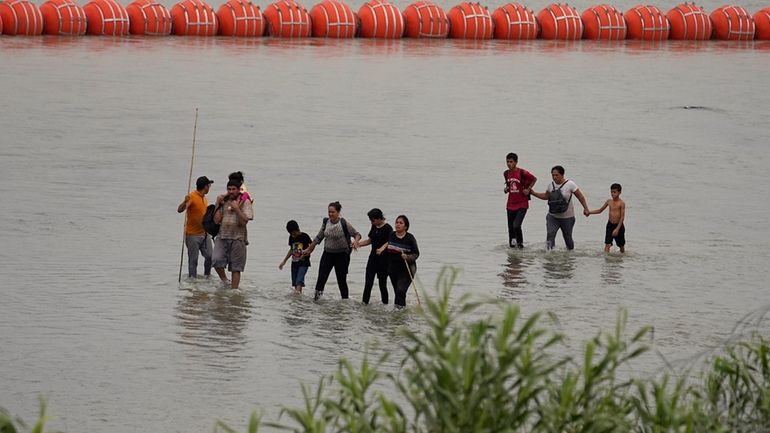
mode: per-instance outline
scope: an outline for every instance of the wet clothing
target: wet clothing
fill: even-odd
[[[605,245],[612,245],[614,239],[617,246],[622,248],[625,244],[625,229],[624,225],[621,225],[617,236],[612,237],[612,232],[617,228],[618,224],[614,224],[608,221],[606,226],[605,239]]]
[[[341,224],[345,224],[348,233],[352,238],[359,234],[354,227],[343,218],[340,218],[335,224],[329,220],[325,220],[314,240],[317,244],[324,240],[324,250],[319,264],[318,277],[315,289],[318,292],[323,292],[330,273],[334,269],[338,285],[342,299],[346,299],[350,296],[346,278],[349,266],[351,249],[349,240]]]
[[[296,239],[289,235],[288,242],[291,252],[292,264],[297,263],[309,267],[311,265],[309,256],[303,256],[302,254],[308,247],[312,241],[309,235],[305,232],[301,232]]]
[[[371,251],[367,263],[365,277],[365,283],[362,301],[365,305],[369,303],[374,282],[375,277],[377,277],[382,301],[383,304],[388,304],[389,298],[387,287],[387,276],[388,258],[385,252],[377,256],[376,251],[388,241],[390,233],[394,231],[389,224],[385,223],[382,227],[377,227],[373,225],[367,237],[371,240]]]
[[[535,181],[535,177],[529,172],[518,167],[513,170],[507,170],[503,173],[508,191],[507,210],[511,211],[515,211],[519,209],[528,209],[529,205],[529,199],[528,195],[522,192],[525,188],[531,185]]]
[[[202,220],[207,208],[208,204],[207,200],[204,194],[197,190],[190,193],[186,208],[186,213],[185,236],[204,236],[206,233],[202,224]]]
[[[514,211],[508,210],[507,211],[508,231],[509,237],[509,246],[514,247],[514,246],[523,247],[523,232],[521,228],[525,216],[527,212],[527,208],[521,208]]]
[[[310,266],[300,261],[296,262],[292,262],[291,269],[292,287],[305,286],[305,282],[304,280],[307,272]]]
[[[547,239],[547,249],[553,249],[555,246],[555,238],[558,231],[561,230],[565,243],[567,249],[570,250],[574,249],[574,242],[572,236],[572,234],[575,222],[575,217],[567,218],[557,218],[549,213],[546,217]]]
[[[197,272],[198,258],[199,252],[204,258],[204,275],[210,275],[212,266],[212,255],[213,249],[211,237],[205,234],[201,236],[188,235],[184,238],[188,253],[188,275],[192,278],[197,277]]]
[[[389,236],[388,245],[386,252],[388,259],[388,273],[395,292],[395,306],[406,306],[406,294],[408,289],[417,270],[416,261],[420,254],[416,239],[412,234],[407,232],[403,238],[399,238],[394,230]],[[402,258],[401,253],[407,253],[407,259]],[[410,267],[407,269],[407,262]]]
[[[229,272],[243,272],[246,263],[247,251],[245,241],[240,239],[225,239],[218,237],[215,243],[212,261],[215,268],[223,268],[228,267]]]

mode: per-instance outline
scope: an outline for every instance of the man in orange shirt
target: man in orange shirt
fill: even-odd
[[[188,274],[191,279],[197,277],[197,270],[198,256],[199,252],[204,258],[204,275],[209,276],[211,271],[212,263],[212,242],[203,227],[202,222],[204,216],[208,205],[205,195],[209,192],[210,186],[213,182],[205,176],[200,176],[196,182],[196,191],[185,196],[183,201],[177,208],[178,213],[183,213],[186,209],[185,242],[188,252]]]

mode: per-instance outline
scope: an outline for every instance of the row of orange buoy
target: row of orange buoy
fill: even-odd
[[[590,7],[581,14],[571,5],[559,3],[551,4],[537,14],[519,3],[509,3],[490,13],[487,7],[478,3],[464,2],[455,6],[447,13],[439,6],[427,0],[421,0],[407,6],[402,14],[399,8],[386,0],[372,0],[362,6],[356,15],[348,5],[337,0],[322,0],[309,11],[293,0],[280,0],[267,6],[263,11],[249,0],[229,0],[216,11],[203,0],[181,0],[169,10],[155,0],[136,0],[125,7],[113,0],[93,0],[82,7],[71,0],[48,0],[39,7],[28,0],[1,0],[0,5],[0,34],[15,35],[38,35],[42,34],[67,35],[163,35],[256,37],[265,35],[294,38],[310,37],[343,38],[396,38],[527,39],[539,38],[561,40],[595,39],[606,40],[636,39],[658,41],[670,39],[685,40],[737,40],[770,39],[770,6],[752,15],[741,6],[727,4],[709,13],[694,3],[681,3],[664,14],[658,7],[647,5],[636,6],[623,13],[613,6],[604,4]]]

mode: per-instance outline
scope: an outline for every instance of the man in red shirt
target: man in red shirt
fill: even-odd
[[[512,247],[523,248],[523,235],[521,227],[529,205],[529,194],[537,179],[533,174],[521,168],[517,168],[518,156],[514,153],[509,153],[506,157],[506,161],[508,168],[503,174],[505,181],[504,193],[508,194],[507,205],[507,215],[509,246]]]

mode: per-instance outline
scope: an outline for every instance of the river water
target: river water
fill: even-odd
[[[419,278],[428,296],[441,266],[452,263],[463,270],[452,296],[466,294],[518,303],[526,314],[544,310],[555,313],[571,347],[613,325],[619,307],[628,308],[630,330],[653,324],[656,350],[670,363],[687,363],[728,339],[743,316],[768,307],[768,186],[770,43],[592,43],[526,42],[250,40],[175,38],[1,38],[0,171],[3,182],[0,253],[0,406],[33,420],[39,394],[50,400],[51,427],[70,432],[206,432],[217,418],[239,426],[257,406],[274,420],[281,406],[301,403],[300,381],[311,384],[334,369],[339,356],[360,359],[368,343],[375,342],[375,351],[398,348],[398,326],[421,327],[413,291],[405,315],[379,305],[360,306],[366,252],[353,253],[350,277],[352,300],[340,301],[333,276],[319,305],[310,298],[320,255],[314,255],[305,296],[291,296],[289,272],[276,269],[286,250],[285,221],[294,219],[313,236],[330,201],[341,200],[345,217],[362,232],[368,231],[367,210],[380,206],[391,223],[400,212],[409,216],[421,249]],[[243,170],[255,202],[255,220],[249,224],[248,262],[240,291],[220,290],[213,279],[177,282],[183,217],[174,211],[187,189],[195,108],[199,109],[193,178],[205,174],[215,181],[210,199],[223,190],[228,172]],[[526,250],[512,252],[507,248],[502,174],[509,151],[518,152],[520,165],[540,177],[537,190],[545,188],[551,165],[563,164],[594,207],[600,207],[614,181],[622,184],[627,207],[627,255],[602,253],[605,215],[577,219],[575,251],[544,252],[546,205],[534,200],[524,225]],[[666,364],[657,354],[635,364],[639,374],[650,374]],[[397,357],[384,367],[396,372]]]

